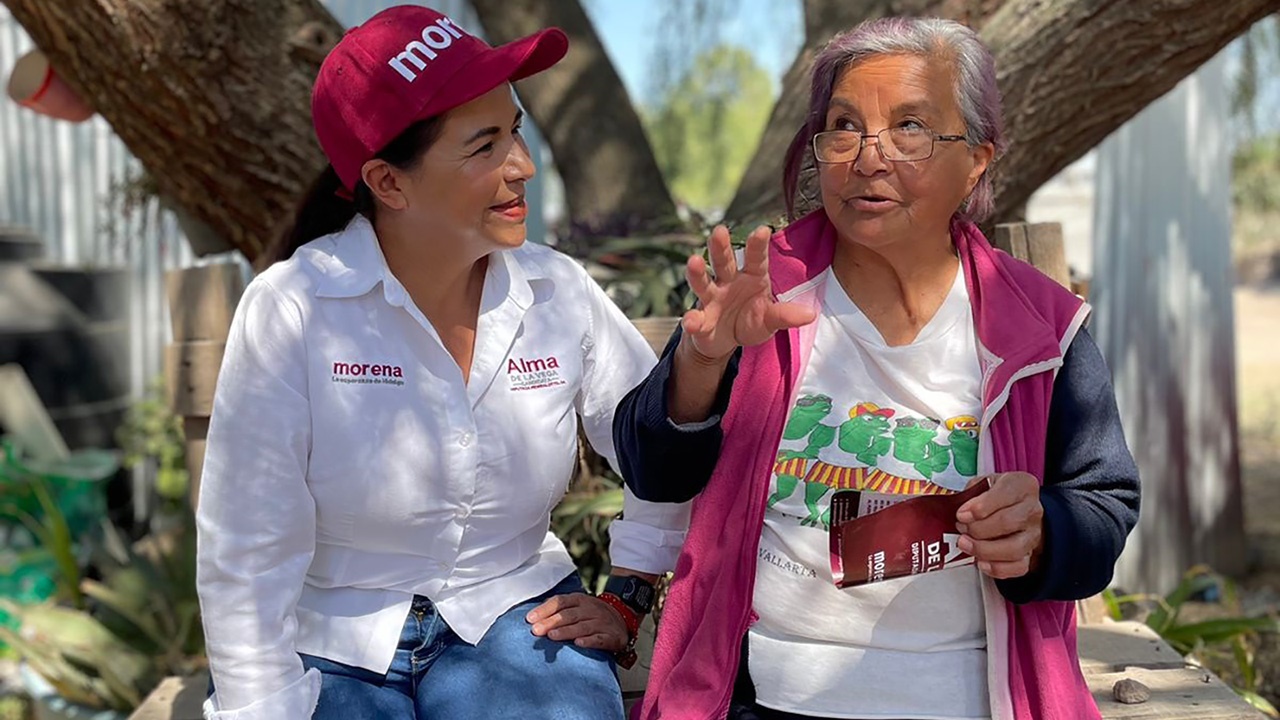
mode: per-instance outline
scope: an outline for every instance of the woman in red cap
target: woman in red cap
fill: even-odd
[[[432,9],[407,5],[386,10],[345,35],[322,64],[313,93],[313,124],[331,164],[309,193],[268,268],[249,285],[237,309],[219,380],[198,507],[198,582],[213,682],[207,718],[620,719],[623,705],[612,662],[626,662],[640,619],[651,607],[653,578],[673,567],[688,519],[687,507],[648,505],[627,494],[625,517],[612,525],[613,575],[598,598],[585,594],[569,555],[547,524],[576,466],[578,419],[593,446],[613,463],[612,419],[616,404],[656,362],[645,341],[576,262],[549,249],[526,243],[524,187],[534,173],[509,83],[553,66],[567,51],[567,38],[557,28],[493,49]]]

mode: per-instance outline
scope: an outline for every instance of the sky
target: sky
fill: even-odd
[[[662,32],[663,10],[666,3],[680,0],[637,2],[633,0],[587,0],[583,4],[633,101],[644,105],[652,93],[656,41],[655,34]],[[724,21],[715,31],[712,43],[731,43],[748,49],[773,80],[775,94],[781,77],[789,67],[803,41],[802,9],[800,0],[741,0],[725,3]],[[687,48],[687,56],[678,60],[686,61],[697,55],[704,47]]]

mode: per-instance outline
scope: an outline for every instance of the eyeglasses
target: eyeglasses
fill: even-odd
[[[917,126],[885,128],[872,136],[854,131],[840,130],[822,132],[813,136],[813,150],[818,163],[851,163],[858,159],[869,138],[875,137],[882,157],[889,162],[905,162],[926,160],[932,156],[936,142],[958,142],[966,140],[964,135],[940,135],[929,129]]]

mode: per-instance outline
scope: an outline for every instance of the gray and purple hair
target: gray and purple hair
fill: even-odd
[[[940,59],[954,66],[956,100],[964,119],[966,141],[971,147],[986,142],[993,143],[997,158],[1004,148],[1002,111],[993,58],[989,50],[974,31],[958,22],[936,18],[893,17],[868,21],[833,38],[817,55],[813,68],[809,110],[805,124],[799,129],[785,156],[783,185],[788,214],[794,216],[801,171],[815,134],[823,131],[836,79],[843,70],[867,58],[886,55],[910,55]],[[988,168],[958,212],[976,223],[986,220],[993,211],[993,186]]]

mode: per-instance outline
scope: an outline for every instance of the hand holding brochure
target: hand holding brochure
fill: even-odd
[[[957,494],[919,496],[858,517],[860,491],[849,490],[836,493],[832,498],[830,532],[831,565],[837,587],[846,588],[911,575],[974,564],[974,557],[960,550],[957,542],[960,536],[956,526],[956,513],[964,503],[990,489],[989,481],[984,480]]]

